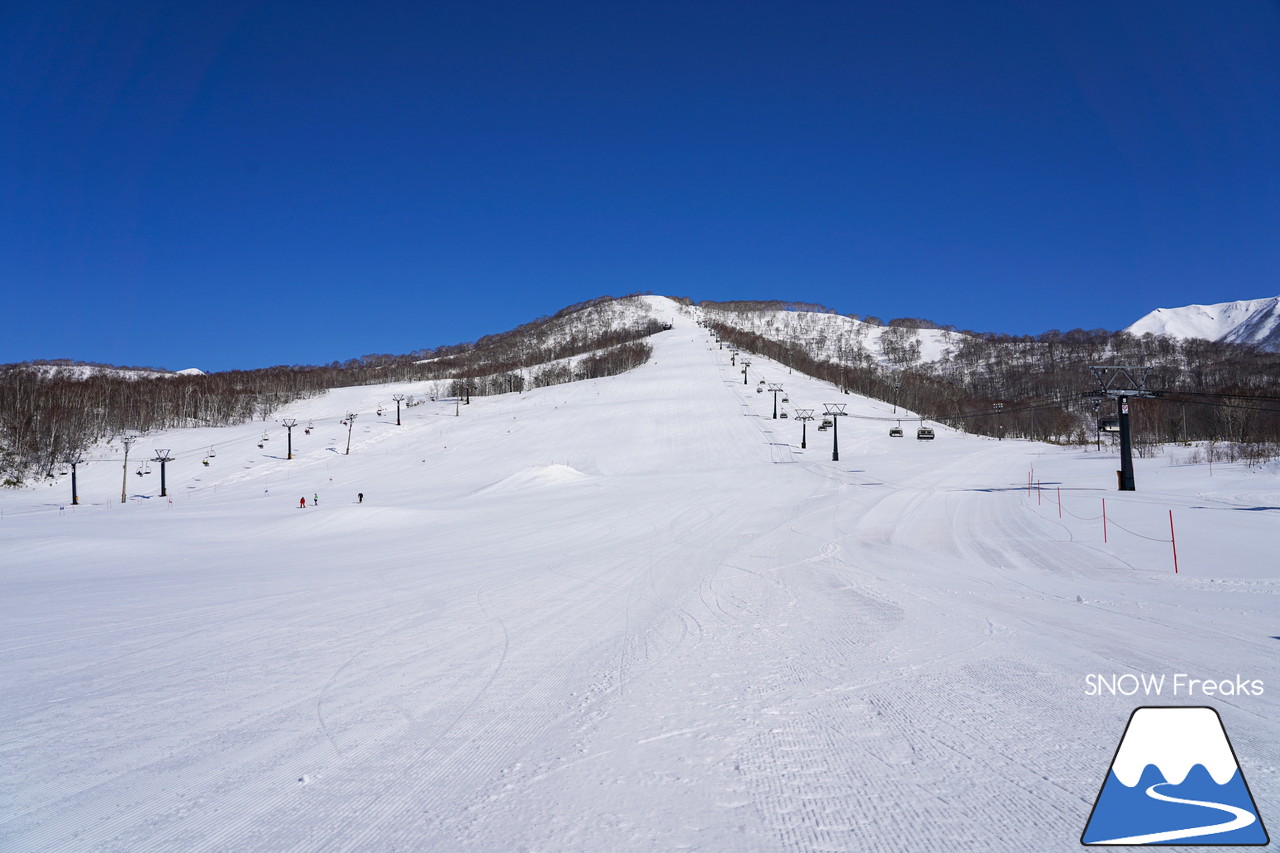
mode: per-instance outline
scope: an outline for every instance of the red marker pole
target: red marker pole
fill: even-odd
[[[1105,503],[1105,497],[1102,500],[1102,516],[1104,539],[1104,543],[1108,542],[1107,533],[1106,508]]]
[[[1174,525],[1172,511],[1170,509],[1169,515],[1171,534],[1171,539],[1175,572],[1178,573],[1178,566],[1176,546],[1176,536],[1174,530]]]

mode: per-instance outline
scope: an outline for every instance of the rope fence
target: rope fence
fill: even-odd
[[[1063,518],[1064,514],[1082,521],[1094,521],[1101,520],[1103,543],[1109,542],[1111,528],[1116,528],[1137,538],[1156,543],[1166,543],[1171,544],[1174,573],[1178,574],[1179,570],[1176,541],[1176,533],[1172,510],[1168,510],[1168,519],[1170,535],[1168,539],[1147,535],[1128,528],[1107,515],[1106,498],[1101,498],[1101,513],[1095,516],[1086,516],[1078,514],[1063,504],[1061,486],[1055,486],[1054,493],[1059,518]],[[1034,489],[1038,506],[1043,506],[1045,490],[1040,481],[1035,478],[1033,468],[1028,474],[1028,498]]]

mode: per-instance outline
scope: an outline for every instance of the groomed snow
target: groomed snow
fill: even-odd
[[[118,447],[79,469],[80,507],[69,507],[70,482],[0,493],[1,669],[0,849],[11,851],[499,851],[1074,850],[1131,711],[1139,705],[1211,705],[1219,711],[1264,818],[1280,797],[1276,657],[1280,483],[1276,469],[1171,464],[1171,457],[1136,460],[1137,493],[1114,492],[1116,455],[965,436],[937,426],[935,442],[890,438],[891,406],[849,395],[755,357],[745,384],[722,351],[674,303],[652,302],[675,326],[653,339],[654,359],[626,375],[496,397],[430,402],[396,413],[392,393],[427,394],[419,384],[344,389],[291,405],[294,460],[277,423],[151,435],[132,448],[123,505]],[[1087,676],[1127,673],[1266,681],[1262,695],[1089,694]],[[754,392],[760,380],[783,383],[793,408],[846,402],[851,416],[839,420],[840,462],[831,461],[832,434],[773,419],[773,394]],[[169,448],[168,499],[159,497],[159,464],[140,477],[134,467],[155,448]],[[1176,524],[1179,573],[1173,571],[1169,512]]]

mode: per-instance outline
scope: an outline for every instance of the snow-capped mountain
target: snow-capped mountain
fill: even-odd
[[[1124,330],[1137,335],[1149,333],[1180,338],[1199,338],[1215,341],[1253,345],[1268,351],[1280,351],[1280,296],[1206,305],[1192,305],[1178,308],[1156,309]]]

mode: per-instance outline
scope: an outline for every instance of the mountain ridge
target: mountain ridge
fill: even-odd
[[[1137,335],[1149,333],[1182,339],[1199,338],[1216,342],[1231,343],[1252,346],[1271,352],[1280,352],[1280,296],[1202,305],[1197,304],[1174,308],[1157,308],[1126,328],[1127,332]]]

